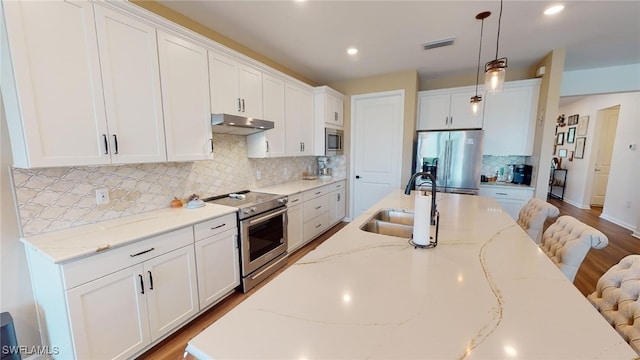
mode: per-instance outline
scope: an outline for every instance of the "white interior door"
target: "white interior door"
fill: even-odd
[[[385,196],[393,189],[401,188],[402,139],[404,112],[404,90],[385,92],[352,96],[352,131],[353,176],[352,189],[354,189],[352,218],[354,218]]]
[[[590,204],[594,206],[603,206],[605,198],[614,143],[618,119],[619,107],[609,109],[605,109],[599,137],[595,140],[599,142],[594,172],[594,185]]]

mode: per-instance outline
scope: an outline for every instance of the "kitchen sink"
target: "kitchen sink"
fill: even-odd
[[[369,219],[360,228],[361,230],[379,234],[404,238],[412,238],[414,213],[403,210],[389,209],[380,209]]]
[[[370,220],[378,220],[384,222],[413,226],[414,220],[414,213],[405,210],[391,209],[380,209],[374,214]]]

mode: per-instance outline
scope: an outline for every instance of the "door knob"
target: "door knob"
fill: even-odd
[[[356,175],[356,179],[360,179],[360,176],[358,175]]]

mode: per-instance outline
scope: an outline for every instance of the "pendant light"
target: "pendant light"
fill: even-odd
[[[496,48],[496,55],[494,60],[490,61],[485,64],[485,90],[488,92],[493,92],[500,91],[504,83],[507,65],[507,59],[506,57],[498,59],[498,55],[500,32],[501,18],[502,16],[503,0],[500,0],[500,10],[498,22],[498,26]]]
[[[471,102],[470,100],[473,115],[476,115],[478,112],[480,103],[482,100],[482,96],[478,95],[479,73],[480,70],[481,52],[483,33],[483,29],[484,19],[490,16],[491,12],[482,12],[476,15],[476,19],[482,20],[481,21],[480,44],[479,43],[478,63],[477,68],[476,81],[475,96],[471,97]]]

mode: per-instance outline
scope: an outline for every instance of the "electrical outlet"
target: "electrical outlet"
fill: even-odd
[[[97,205],[101,205],[109,203],[109,193],[108,189],[97,189],[96,192],[96,201]]]

